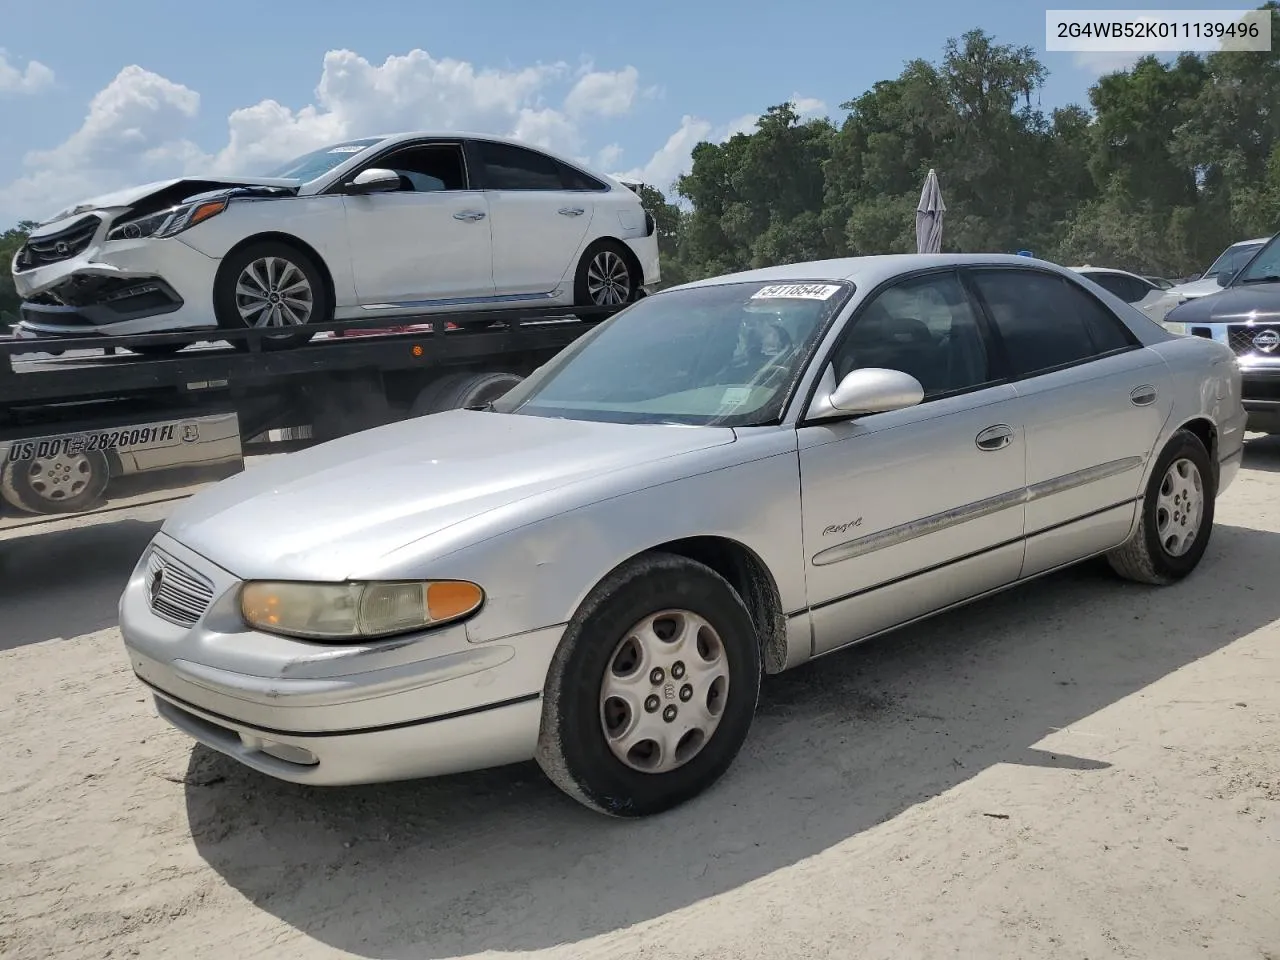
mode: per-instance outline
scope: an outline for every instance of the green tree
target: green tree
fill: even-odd
[[[0,328],[7,328],[17,322],[19,305],[21,301],[14,286],[11,270],[11,266],[14,256],[36,224],[31,221],[21,221],[14,227],[0,233],[0,264],[3,268],[0,272]]]

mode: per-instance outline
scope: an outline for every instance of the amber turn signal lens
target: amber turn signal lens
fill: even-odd
[[[483,601],[483,592],[480,587],[473,583],[461,581],[435,581],[428,584],[426,598],[427,612],[432,621],[438,622],[454,619],[474,611]]]

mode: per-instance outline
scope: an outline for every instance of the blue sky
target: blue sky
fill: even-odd
[[[858,4],[808,0],[769,5],[747,0],[653,1],[642,5],[491,1],[480,6],[415,2],[351,4],[232,0],[190,6],[177,0],[121,0],[108,4],[67,0],[63,3],[6,5],[0,65],[0,222],[50,215],[58,206],[129,183],[205,169],[251,173],[338,136],[443,125],[519,134],[617,173],[643,173],[660,182],[678,174],[693,141],[726,136],[771,104],[802,96],[808,110],[839,114],[837,105],[898,72],[911,57],[938,58],[946,38],[980,25],[1000,41],[1044,47],[1044,6],[1010,0]],[[1040,53],[1052,73],[1041,102],[1047,107],[1084,99],[1097,71],[1067,53]]]

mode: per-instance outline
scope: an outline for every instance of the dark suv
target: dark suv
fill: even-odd
[[[1167,314],[1164,323],[1172,332],[1204,337],[1226,343],[1236,355],[1242,374],[1243,404],[1248,413],[1247,430],[1280,435],[1280,233],[1267,241],[1248,262],[1235,273],[1216,277],[1222,291],[1182,303]]]

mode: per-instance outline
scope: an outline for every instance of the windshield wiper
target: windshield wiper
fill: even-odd
[[[1240,284],[1247,284],[1273,282],[1280,281],[1280,275],[1266,275],[1258,277],[1241,278]]]

